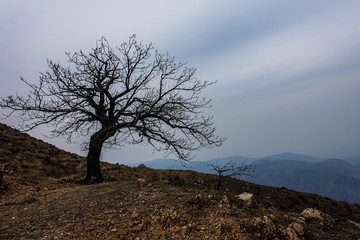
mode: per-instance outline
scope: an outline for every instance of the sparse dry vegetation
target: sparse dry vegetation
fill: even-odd
[[[199,173],[191,171],[155,170],[103,163],[102,168],[107,179],[105,183],[94,185],[82,185],[75,182],[81,179],[85,170],[85,158],[57,149],[53,146],[0,124],[1,153],[0,164],[8,166],[1,169],[4,174],[0,200],[0,239],[218,239],[360,239],[360,207],[311,194],[297,192],[290,190],[263,186],[229,178],[224,179],[221,190],[217,190],[218,176]],[[252,193],[256,199],[257,205],[248,206],[237,196],[243,192]],[[321,213],[319,218],[304,217],[301,213],[306,209],[316,209]],[[137,182],[140,177],[147,182],[142,186]]]

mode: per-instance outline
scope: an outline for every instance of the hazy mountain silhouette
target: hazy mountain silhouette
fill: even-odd
[[[247,161],[247,163],[256,165],[255,178],[246,178],[247,181],[263,185],[278,187],[284,187],[299,191],[314,193],[338,200],[354,203],[360,203],[360,164],[353,165],[346,161],[339,159],[323,159],[311,156],[292,153],[282,153],[258,158],[253,158],[239,155],[229,157],[212,159],[208,161],[195,161],[191,163],[182,164],[178,161],[174,159],[157,159],[145,162],[140,162],[147,166],[156,169],[192,170],[205,173],[216,173],[209,166],[209,164],[217,164],[222,165],[230,161],[243,163],[242,162]],[[137,166],[139,163],[134,164],[130,163],[129,166]]]
[[[267,156],[262,158],[262,159],[273,160],[293,160],[311,162],[319,162],[323,160],[323,159],[312,156],[299,154],[288,152],[286,153],[282,153],[274,155]]]
[[[261,160],[254,162],[257,167],[256,171],[257,177],[253,179],[247,179],[250,181],[255,183],[269,186],[284,187],[299,191],[315,193],[324,196],[339,200],[356,203],[360,203],[360,168],[352,165],[342,160],[336,159],[329,159],[319,163],[311,163],[303,161],[285,160],[275,160],[271,161],[267,160]]]

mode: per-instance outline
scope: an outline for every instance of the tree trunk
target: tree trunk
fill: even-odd
[[[103,144],[105,140],[102,136],[102,130],[100,130],[91,137],[89,145],[89,149],[87,157],[87,174],[85,178],[82,182],[85,183],[99,183],[103,182],[103,179],[100,166],[100,157]]]
[[[222,174],[219,173],[219,176],[217,189],[219,190],[221,186],[222,180]]]

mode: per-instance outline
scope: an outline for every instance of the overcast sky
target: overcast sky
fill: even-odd
[[[286,0],[242,0],[217,1],[211,0],[176,1],[162,0],[110,1],[80,0],[75,1],[21,0],[0,0],[0,95],[4,96],[15,93],[24,94],[28,91],[20,80],[20,75],[31,82],[37,82],[40,71],[46,71],[46,57],[67,66],[65,51],[90,50],[101,36],[105,36],[113,46],[119,45],[135,33],[141,42],[151,43],[162,52],[168,52],[180,61],[188,61],[188,66],[197,68],[197,78],[204,80],[218,80],[217,84],[206,90],[204,95],[213,99],[213,108],[209,111],[215,118],[218,135],[229,138],[222,147],[210,150],[202,149],[194,160],[203,160],[234,155],[244,155],[255,157],[284,152],[293,152],[325,157],[360,156],[360,0],[315,0],[290,1]],[[163,157],[163,153],[153,153],[151,149],[141,145],[106,152],[101,159],[112,162],[126,162],[148,160]],[[47,139],[42,135],[47,133],[43,127],[31,132],[31,135],[52,143],[64,149],[84,155],[78,144],[69,145],[62,139]],[[7,119],[0,122],[16,126],[16,119]]]

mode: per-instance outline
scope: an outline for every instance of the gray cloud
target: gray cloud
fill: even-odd
[[[219,80],[218,84],[203,93],[213,98],[214,107],[208,112],[214,115],[219,134],[230,138],[221,149],[199,151],[198,159],[240,154],[255,156],[291,151],[322,156],[349,155],[360,147],[360,110],[358,106],[360,85],[360,33],[358,29],[360,3],[354,0],[344,1],[289,1],[285,0],[265,1],[190,1],[172,2],[163,0],[122,2],[118,1],[37,1],[6,1],[0,3],[0,50],[1,96],[16,92],[23,94],[27,91],[18,78],[22,76],[36,83],[39,71],[46,71],[46,57],[66,64],[65,51],[88,50],[103,35],[107,37],[111,44],[116,45],[126,40],[129,35],[137,32],[139,40],[152,43],[161,51],[168,51],[182,61],[188,61],[190,66],[198,67],[198,77],[205,80]],[[133,146],[117,151],[107,151],[102,158],[113,161],[140,161],[162,156],[161,152],[152,154],[152,150],[144,146]],[[60,139],[50,141],[58,146],[80,153],[78,145],[67,145]],[[41,128],[31,133],[40,138],[47,129]],[[9,119],[1,122],[14,123],[15,119]]]

